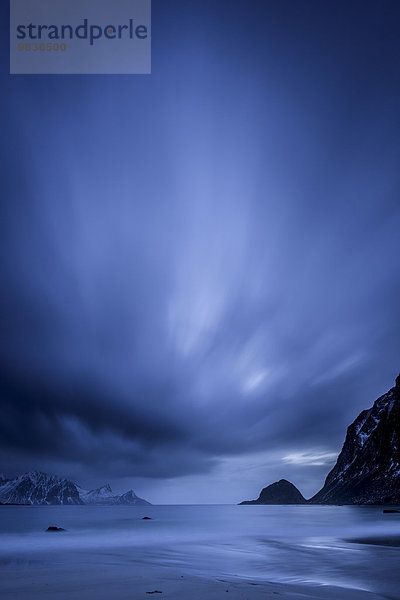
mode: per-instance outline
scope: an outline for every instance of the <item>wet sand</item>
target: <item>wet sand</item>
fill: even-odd
[[[170,570],[147,567],[143,569],[133,565],[129,572],[125,568],[121,569],[114,564],[86,565],[82,558],[81,568],[49,567],[34,565],[3,565],[1,570],[0,593],[2,600],[41,600],[45,599],[60,600],[149,600],[153,599],[168,600],[288,600],[372,600],[383,600],[383,596],[365,591],[332,586],[272,583],[247,580],[214,579],[189,575],[183,576]]]
[[[382,536],[362,538],[355,538],[344,540],[345,541],[351,543],[372,545],[381,546],[396,547],[400,547],[400,536]]]

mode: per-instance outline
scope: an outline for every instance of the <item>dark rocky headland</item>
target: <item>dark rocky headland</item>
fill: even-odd
[[[240,502],[244,504],[319,504],[337,505],[348,504],[371,505],[400,505],[400,374],[396,379],[395,386],[377,400],[371,408],[363,411],[348,428],[344,444],[334,467],[329,473],[321,490],[307,501],[295,486],[284,479],[263,489],[257,500]]]

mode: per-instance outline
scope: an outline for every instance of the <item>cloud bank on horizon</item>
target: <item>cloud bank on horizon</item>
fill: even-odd
[[[148,77],[9,77],[6,52],[2,52],[2,117],[4,124],[1,167],[5,182],[1,207],[2,283],[1,310],[0,469],[11,474],[37,468],[67,476],[85,485],[132,480],[135,490],[153,502],[229,502],[255,496],[262,487],[281,477],[292,480],[307,497],[318,489],[340,448],[348,423],[390,387],[399,370],[400,208],[399,196],[400,14],[399,3],[291,2],[218,2],[205,1],[195,6],[176,0],[153,3],[153,74]]]

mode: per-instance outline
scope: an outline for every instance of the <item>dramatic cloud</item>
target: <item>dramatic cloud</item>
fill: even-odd
[[[1,208],[2,286],[1,307],[0,471],[12,474],[35,467],[77,479],[83,486],[109,481],[123,489],[127,481],[152,502],[229,502],[257,496],[261,487],[282,476],[292,480],[307,496],[318,490],[344,439],[347,424],[391,385],[400,368],[400,328],[399,77],[399,3],[374,4],[305,2],[300,10],[298,2],[202,2],[195,6],[179,1],[153,3],[153,74],[148,77],[9,77],[4,59],[2,109],[4,128],[1,166],[5,183]]]

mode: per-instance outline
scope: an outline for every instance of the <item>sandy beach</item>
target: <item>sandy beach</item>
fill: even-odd
[[[0,507],[0,595],[3,600],[144,600],[148,599],[181,600],[217,600],[228,598],[235,600],[281,599],[360,600],[399,600],[398,541],[400,522],[396,515],[385,516],[380,507],[251,506],[203,506],[101,507]],[[45,532],[49,525],[61,525],[66,531]]]
[[[183,575],[173,569],[167,569],[156,566],[130,565],[128,574],[125,565],[121,566],[111,556],[96,564],[90,564],[90,560],[82,556],[80,565],[76,564],[68,569],[51,564],[44,566],[24,564],[20,565],[10,564],[2,566],[2,576],[0,584],[0,595],[5,600],[41,600],[47,598],[57,600],[88,600],[92,598],[99,600],[148,600],[152,599],[169,600],[220,600],[226,598],[233,600],[265,600],[281,598],[283,600],[303,600],[307,598],[314,600],[382,600],[389,597],[366,591],[326,585],[288,584],[235,579],[201,577],[192,575]]]

